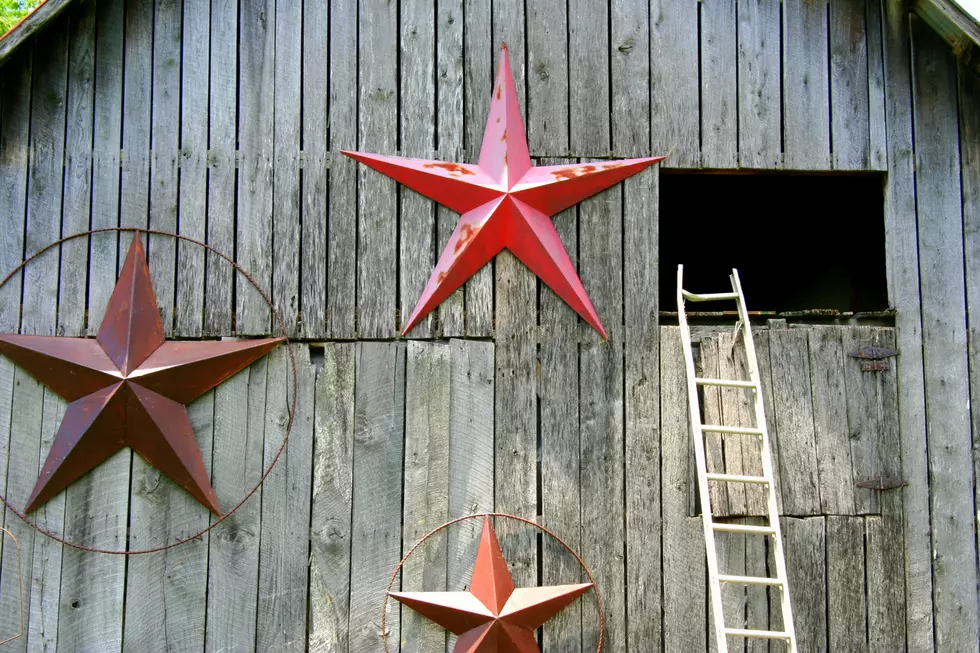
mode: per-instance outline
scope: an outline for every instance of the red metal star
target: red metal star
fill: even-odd
[[[235,342],[166,342],[140,238],[136,233],[96,339],[0,334],[0,352],[70,403],[24,513],[30,513],[126,445],[130,447],[218,515],[220,511],[184,405],[235,374],[276,346],[283,338],[272,338]]]
[[[508,249],[604,337],[608,337],[558,236],[550,217],[666,158],[652,157],[585,164],[532,167],[508,56],[505,45],[503,49],[478,165],[471,165],[346,151],[342,152],[462,215],[403,331],[403,335],[502,250]]]
[[[534,633],[539,627],[592,587],[591,583],[571,585],[515,589],[490,519],[486,516],[469,592],[390,592],[390,596],[459,636],[453,653],[540,653]]]

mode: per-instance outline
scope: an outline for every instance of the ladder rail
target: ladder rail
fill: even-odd
[[[681,331],[685,360],[690,421],[695,447],[695,452],[698,475],[698,488],[702,509],[702,522],[705,540],[709,586],[712,596],[718,598],[711,601],[714,618],[718,653],[728,653],[727,637],[725,632],[723,607],[721,598],[721,586],[717,561],[717,555],[710,501],[705,449],[701,421],[690,331],[684,308],[685,295],[683,289],[683,266],[679,264],[677,276],[677,290],[678,318]]]

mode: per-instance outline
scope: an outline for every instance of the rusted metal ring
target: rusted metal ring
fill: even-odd
[[[592,590],[596,600],[599,618],[599,635],[597,643],[596,653],[601,653],[604,641],[605,619],[601,597],[593,575],[589,567],[572,547],[560,537],[545,527],[529,519],[506,513],[488,512],[468,515],[451,520],[426,533],[419,541],[414,544],[397,565],[390,579],[386,592],[382,608],[381,629],[381,637],[385,653],[391,653],[388,646],[387,613],[390,593],[398,576],[407,560],[431,537],[453,525],[467,520],[490,517],[495,518],[499,517],[517,521],[533,527],[553,538],[569,552],[582,568],[592,586]]]
[[[5,494],[0,494],[0,501],[19,518],[36,531],[67,546],[88,552],[127,556],[153,553],[171,549],[202,537],[227,519],[246,503],[263,484],[279,460],[286,446],[293,426],[296,410],[297,388],[297,369],[284,321],[267,294],[247,271],[228,256],[207,243],[179,234],[159,230],[134,227],[104,227],[80,232],[55,240],[27,257],[0,281],[0,288],[4,287],[8,281],[23,270],[25,266],[49,250],[71,240],[100,233],[112,233],[135,232],[169,237],[197,245],[223,259],[252,285],[269,307],[272,315],[282,334],[283,343],[289,356],[292,375],[292,397],[286,429],[282,442],[271,461],[254,487],[230,510],[226,512],[206,528],[188,537],[157,547],[138,550],[116,550],[85,546],[68,540],[40,527],[9,502]]]

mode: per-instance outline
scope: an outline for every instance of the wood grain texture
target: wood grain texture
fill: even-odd
[[[25,251],[33,253],[60,237],[60,229],[63,182],[65,121],[68,51],[68,36],[67,23],[60,21],[53,25],[45,47],[37,48],[35,53],[31,105],[30,159],[27,192],[27,211],[25,237]],[[23,275],[25,292],[22,301],[21,332],[30,334],[51,335],[56,334],[59,272],[59,252],[50,249],[33,265],[25,267]]]
[[[773,379],[771,359],[771,329],[759,329],[754,332],[753,336],[759,369],[760,381],[762,388],[763,403],[769,437],[777,504],[779,514],[783,514],[782,486],[781,482],[778,428],[776,417],[776,407],[773,392]]]
[[[181,234],[203,242],[207,241],[208,209],[208,159],[209,79],[213,73],[210,68],[211,34],[211,3],[188,3],[183,7],[180,82],[180,168],[178,201],[179,207],[177,231]],[[203,321],[205,309],[206,250],[191,243],[181,241],[176,243],[177,268],[176,289],[176,306],[174,310],[174,334],[185,337],[200,337],[203,333]]]
[[[200,538],[164,552],[132,557],[127,567],[123,650],[134,652],[153,650],[182,651],[199,651],[204,649],[209,546],[210,536],[206,534]],[[209,511],[183,489],[137,455],[133,462],[131,505],[130,547],[141,549],[155,547],[192,536],[208,526]],[[206,470],[211,470],[215,415],[215,396],[213,390],[190,404],[187,409]]]
[[[664,165],[672,167],[698,167],[701,158],[699,144],[700,139],[699,64],[698,4],[681,0],[653,0],[650,7],[650,59],[653,63],[650,68],[651,128],[652,150],[659,154],[672,153]],[[672,66],[655,65],[665,61],[672,61]]]
[[[429,159],[435,146],[436,91],[435,68],[435,23],[433,13],[433,3],[418,0],[401,3],[399,21],[400,66],[399,75],[399,138],[401,153],[406,156]],[[424,290],[440,252],[435,252],[436,240],[435,202],[405,187],[399,187],[399,230],[397,259],[399,284],[398,329],[403,329]],[[410,331],[412,337],[429,337],[433,332],[437,311],[432,311]]]
[[[303,3],[297,1],[286,4],[275,3],[275,11],[274,130],[272,170],[272,196],[271,243],[272,273],[271,286],[273,303],[284,322],[286,333],[293,337],[298,333],[301,289],[300,261],[302,249],[300,151],[301,146],[303,81],[302,74],[303,52]]]
[[[851,403],[851,388],[845,385],[845,356],[846,351],[842,339],[842,329],[838,327],[815,327],[808,330],[812,404],[821,510],[824,515],[844,515],[855,514],[855,480],[868,480],[854,477],[851,452],[854,446],[853,438],[860,435],[849,429],[849,407]],[[846,362],[851,368],[860,366],[855,360],[849,358]]]
[[[771,621],[769,599],[772,590],[763,586],[747,586],[745,590],[745,628],[769,630]],[[775,575],[775,571],[768,567],[768,551],[771,547],[770,539],[754,536],[745,536],[745,571],[748,576],[762,577]],[[745,642],[745,653],[767,653],[778,645],[770,646],[770,642],[752,638]],[[748,525],[766,525],[769,519],[756,517],[743,520]]]
[[[435,146],[445,160],[464,161],[464,70],[464,15],[463,0],[450,0],[437,3],[436,12],[436,103],[439,109],[436,113]],[[439,330],[442,336],[447,337],[464,335],[465,314],[464,299],[465,289],[458,289],[438,307]],[[458,220],[458,215],[444,207],[436,205],[436,256],[440,254],[447,245]]]
[[[738,111],[736,7],[736,0],[700,3],[700,21],[701,145],[702,166],[706,168],[735,168],[738,164]]]
[[[831,0],[830,5],[830,52],[831,102],[833,153],[833,165],[835,169],[864,169],[870,166],[869,82],[868,75],[866,0],[849,1]]]
[[[149,227],[173,233],[178,231],[178,168],[180,155],[181,81],[182,2],[175,0],[158,0],[155,4],[152,32],[152,80],[150,102],[150,149]],[[177,242],[173,237],[149,235],[147,239],[148,263],[165,334],[169,337],[173,335],[175,318],[176,283],[175,277]]]
[[[255,647],[261,510],[261,489],[234,514],[211,531],[208,570],[206,651],[226,647],[232,650],[251,650]],[[265,410],[269,361],[264,357],[215,389],[215,418],[212,466],[212,482],[220,505],[234,505],[253,487],[262,475],[263,448],[266,414]]]
[[[905,599],[905,582],[896,582],[896,578],[904,581],[905,559],[903,553],[903,542],[899,513],[898,518],[866,516],[866,569],[868,624],[868,652],[873,653],[884,653],[888,651],[906,651]]]
[[[275,349],[269,354],[263,465],[268,468],[281,447],[291,418],[292,424],[286,447],[262,487],[262,493],[256,631],[256,650],[304,653],[307,649],[307,588],[310,569],[311,479],[312,469],[315,371],[310,361],[310,348],[303,343]],[[295,409],[293,413],[293,384],[290,350],[296,366]]]
[[[91,218],[94,121],[95,48],[96,8],[94,3],[83,3],[72,12],[69,33],[68,79],[65,142],[64,183],[61,235],[69,235],[88,230]],[[61,244],[61,265],[58,298],[58,335],[81,336],[85,334],[88,257],[88,238],[80,238]]]
[[[848,356],[844,363],[844,379],[846,387],[846,408],[848,439],[852,467],[854,514],[869,514],[878,512],[878,494],[875,490],[853,486],[856,482],[877,480],[883,477],[879,464],[878,452],[883,434],[879,407],[878,386],[878,373],[862,372],[860,360]],[[844,353],[856,352],[866,347],[873,346],[883,347],[874,330],[868,327],[847,328],[843,332]]]
[[[730,473],[763,476],[761,438],[725,435],[725,467]],[[744,343],[740,335],[726,331],[718,334],[719,350],[719,378],[749,380],[750,376]],[[724,424],[755,427],[754,391],[734,388],[721,388],[721,406]],[[767,487],[748,484],[729,484],[729,500],[733,514],[758,516],[767,514]]]
[[[578,82],[570,80],[569,68],[577,62],[569,62],[569,23],[570,9],[565,2],[550,0],[530,0],[527,4],[527,51],[530,80],[527,91],[527,133],[529,149],[532,153],[552,157],[566,156],[569,150],[569,130],[570,92]]]
[[[901,462],[909,485],[903,489],[903,510],[908,650],[931,650],[934,646],[934,634],[928,467],[925,433],[925,417],[919,270],[912,126],[910,43],[906,5],[900,0],[883,0],[886,85],[886,108],[889,174],[885,186],[885,240],[887,285],[890,305],[896,308],[897,347],[903,354],[897,358],[897,372],[902,381],[899,390],[898,412],[901,435]]]
[[[791,595],[794,622],[799,650],[817,653],[825,653],[830,650],[827,645],[827,569],[828,561],[826,544],[825,519],[821,517],[801,518],[782,518],[781,523],[788,578]],[[783,628],[780,595],[773,590],[770,594],[770,611],[772,628],[778,630]],[[774,569],[773,555],[770,548],[770,568]]]
[[[963,251],[963,241],[958,130],[956,62],[944,43],[925,25],[912,18],[914,114],[922,331],[932,516],[933,579],[934,583],[936,650],[976,651],[980,645],[977,620],[976,519],[972,492],[971,427],[965,407],[969,400],[965,295],[962,260],[948,253]]]
[[[301,334],[307,338],[322,337],[326,334],[327,287],[328,207],[330,202],[329,175],[329,137],[330,51],[330,8],[328,2],[310,2],[303,5],[302,30],[302,148],[304,160],[301,175],[301,247],[302,255],[299,259],[300,286]]]
[[[139,0],[124,0],[123,21],[124,35],[122,45],[122,121],[119,225],[125,227],[144,227],[148,226],[152,125],[152,97],[154,6]],[[116,271],[121,270],[131,236],[120,234],[120,248]]]
[[[402,555],[406,554],[426,533],[446,522],[448,513],[450,428],[451,418],[451,348],[445,344],[410,342],[407,346],[406,364],[404,493],[402,527]],[[437,537],[427,543],[402,567],[400,591],[446,591],[448,555],[445,537]],[[445,650],[447,634],[445,629],[410,608],[401,606],[402,651],[416,653]]]
[[[358,95],[352,91],[358,80],[358,18],[357,3],[340,0],[330,0],[330,70],[329,127],[330,150],[333,154],[330,170],[327,238],[327,303],[326,310],[327,336],[352,338],[355,334],[356,310],[356,271],[358,191],[358,165],[340,154],[339,148],[358,149]]]
[[[355,481],[352,498],[349,646],[350,653],[373,653],[379,649],[381,631],[379,601],[387,587],[390,574],[401,557],[401,531],[403,457],[405,406],[405,345],[398,343],[380,342],[358,344],[354,428],[353,476]],[[390,643],[400,642],[400,623],[398,611],[391,610],[387,624]]]
[[[826,524],[828,651],[846,650],[861,653],[868,650],[866,623],[867,606],[865,592],[865,522],[863,518],[850,516],[827,516]]]
[[[883,9],[881,0],[871,0],[867,5],[867,43],[869,98],[869,133],[870,167],[875,170],[888,171],[887,154],[887,126],[885,114],[885,86],[883,17],[882,16]]]
[[[0,65],[4,65],[24,43],[29,42],[32,36],[51,22],[70,4],[72,0],[52,0],[48,2],[44,2],[26,16],[23,20],[0,39]]]
[[[607,3],[591,2],[587,0],[570,0],[568,8],[568,62],[569,120],[570,144],[573,152],[581,156],[608,156],[610,152],[611,138],[609,11]]]
[[[328,653],[342,653],[348,650],[349,601],[350,597],[351,513],[352,508],[355,368],[355,344],[332,343],[325,346],[323,366],[317,377],[315,391],[314,436],[310,538],[309,649]]]
[[[237,181],[236,163],[238,99],[238,3],[233,0],[215,0],[211,5],[211,42],[210,51],[208,201],[207,242],[213,246],[222,248],[225,255],[235,253],[226,251],[235,240]],[[207,253],[206,260],[204,335],[226,336],[232,333],[232,317],[234,313],[233,270],[226,262],[212,253]]]
[[[610,4],[610,67],[612,151],[619,155],[635,157],[650,152],[650,95],[645,85],[636,80],[649,80],[650,74],[649,45],[650,41],[649,8],[647,3],[639,0],[613,0]]]
[[[5,181],[0,187],[0,209],[21,228],[4,229],[0,242],[0,253],[4,269],[11,270],[23,261],[24,241],[23,221],[26,215],[30,114],[30,94],[32,67],[31,52],[25,52],[2,71],[2,97],[0,101],[0,173]],[[0,327],[5,332],[17,332],[20,325],[21,301],[23,282],[23,275],[16,276],[0,289]]]
[[[273,281],[272,232],[272,218],[274,202],[274,136],[276,128],[275,109],[277,15],[275,0],[245,0],[241,2],[238,41],[239,76],[238,81],[238,156],[237,219],[235,225],[235,257],[262,289],[269,290]],[[258,291],[239,273],[235,273],[235,332],[242,335],[256,335],[268,333],[270,325],[270,310]]]
[[[694,517],[708,511],[718,516],[729,516],[732,512],[729,503],[729,490],[736,489],[725,483],[709,483],[709,499],[710,507],[702,505],[697,483],[691,483],[689,487],[690,494],[689,503],[696,508],[689,513]],[[703,432],[706,471],[710,473],[726,473],[725,459],[724,436],[716,432]],[[698,376],[710,378],[719,378],[719,346],[717,337],[703,337],[699,345],[699,369],[695,369]],[[706,424],[724,424],[724,417],[722,413],[720,388],[708,386],[703,388],[700,403]],[[690,446],[691,464],[695,464],[695,446],[693,431]],[[744,509],[744,489],[742,495],[742,506]]]
[[[706,590],[706,570],[703,528],[701,518],[687,517],[690,476],[690,419],[679,417],[688,413],[686,377],[679,327],[662,327],[660,331],[661,449],[661,486],[663,545],[663,634],[664,650],[707,651]]]
[[[772,377],[772,389],[778,433],[779,465],[777,473],[780,478],[783,514],[807,516],[821,514],[813,417],[807,337],[805,331],[782,329],[770,332],[770,349]]]
[[[394,181],[364,166],[358,166],[357,279],[357,334],[363,338],[389,337],[396,334],[397,318],[398,261],[397,238],[398,231],[397,186]],[[398,145],[397,121],[393,119],[398,110],[397,30],[398,20],[397,5],[384,0],[363,0],[358,7],[358,142],[360,150],[385,154],[394,154]]]
[[[781,92],[780,67],[780,8],[778,4],[764,0],[744,0],[738,3],[738,84],[739,166],[747,168],[772,169],[782,166],[780,102]]]
[[[826,3],[807,0],[787,0],[783,3],[782,20],[783,115],[784,164],[787,169],[808,169],[825,170],[830,168],[830,122],[831,118],[828,39],[828,16]]]
[[[738,575],[745,575],[746,557],[746,539],[753,537],[735,533],[718,533],[715,538],[719,573]],[[738,628],[745,627],[745,586],[736,584],[722,584],[721,589],[723,610],[725,626],[729,628]],[[713,653],[718,652],[718,643],[715,634],[715,622],[713,612],[709,605],[707,612],[708,624],[708,652]],[[744,653],[746,640],[742,638],[727,638],[728,653]]]

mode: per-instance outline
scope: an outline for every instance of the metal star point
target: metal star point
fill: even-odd
[[[532,588],[515,588],[490,519],[486,516],[469,591],[461,592],[390,592],[390,596],[458,636],[453,653],[541,653],[534,633],[538,628],[579,597],[593,587],[592,583]]]
[[[403,331],[403,336],[466,281],[504,249],[508,249],[602,336],[608,337],[549,216],[554,215],[666,158],[650,157],[582,164],[533,167],[531,161],[506,47],[503,48],[478,164],[474,165],[346,151],[346,155],[390,177],[462,215]]]
[[[8,334],[0,334],[0,352],[69,403],[24,513],[35,510],[127,445],[214,513],[221,513],[184,404],[212,389],[271,350],[284,339],[274,338],[240,341],[186,342],[166,341],[140,237],[136,233],[95,339]]]

